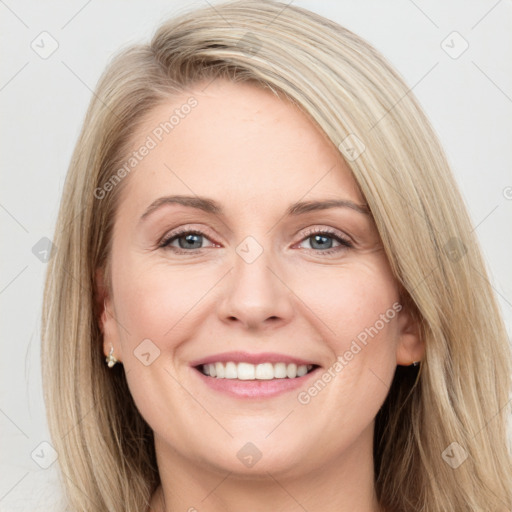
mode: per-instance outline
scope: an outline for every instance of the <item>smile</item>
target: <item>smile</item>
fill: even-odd
[[[253,364],[245,362],[236,363],[231,361],[226,363],[220,362],[200,365],[197,369],[204,375],[220,379],[255,380],[292,379],[301,377],[314,370],[316,366],[311,364],[305,365],[298,365],[294,363],[283,363],[285,362],[272,363],[268,362],[259,364]]]

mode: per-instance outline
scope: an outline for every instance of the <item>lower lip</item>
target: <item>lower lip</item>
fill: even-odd
[[[238,398],[268,398],[276,396],[289,391],[295,390],[305,385],[311,376],[316,374],[320,367],[317,367],[312,371],[301,377],[264,380],[244,380],[220,378],[212,377],[204,375],[200,370],[193,368],[202,381],[212,389],[229,395]]]

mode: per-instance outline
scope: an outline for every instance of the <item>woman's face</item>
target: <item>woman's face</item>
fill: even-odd
[[[115,355],[122,363],[135,404],[155,434],[157,453],[178,456],[202,467],[242,473],[303,474],[347,456],[371,452],[374,419],[386,396],[397,364],[408,364],[421,357],[421,349],[407,310],[401,309],[398,291],[366,204],[338,150],[296,107],[253,85],[233,83],[218,79],[202,91],[199,85],[150,112],[135,137],[136,166],[127,173],[115,221],[111,259],[112,291],[105,297],[108,314],[102,314],[105,355],[113,345]],[[322,207],[328,201],[338,202],[338,206]]]

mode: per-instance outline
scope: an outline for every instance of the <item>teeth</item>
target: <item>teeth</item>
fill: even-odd
[[[297,365],[292,363],[287,365],[287,377],[290,378],[295,378],[297,375]]]
[[[255,372],[255,376],[257,379],[264,380],[269,380],[274,378],[274,368],[272,364],[270,363],[265,363],[257,365]]]
[[[224,363],[219,362],[211,364],[206,364],[201,366],[202,373],[209,376],[219,378],[245,380],[266,380],[301,377],[307,374],[313,367],[313,365],[297,365],[293,363],[288,364],[284,363],[264,363],[255,365],[243,362],[238,363],[230,362]]]
[[[223,363],[216,363],[215,366],[215,373],[217,378],[225,378],[225,370],[224,365],[221,364]]]
[[[307,374],[307,367],[303,365],[297,367],[297,376],[300,377],[305,376],[303,375]]]
[[[226,365],[225,378],[234,379],[238,378],[237,377],[237,365],[233,362],[227,362]]]

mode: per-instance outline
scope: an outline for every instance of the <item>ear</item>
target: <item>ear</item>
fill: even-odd
[[[103,351],[105,356],[108,356],[112,347],[114,349],[113,353],[117,360],[122,362],[121,353],[121,343],[120,343],[118,326],[114,316],[113,305],[111,294],[105,282],[104,269],[97,269],[95,273],[95,295],[96,317],[101,331],[103,335]]]
[[[415,313],[412,306],[406,302],[398,313],[398,317],[399,341],[397,347],[396,357],[397,365],[409,366],[414,362],[423,360],[425,353],[425,345],[421,335],[419,315]]]

